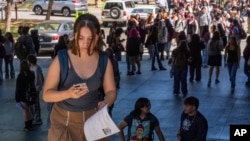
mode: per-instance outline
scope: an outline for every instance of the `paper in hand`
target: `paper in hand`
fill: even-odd
[[[107,105],[104,107],[99,111],[92,116],[85,122],[84,127],[84,133],[87,140],[88,141],[93,141],[104,138],[110,136],[119,132],[119,130],[118,128],[113,121],[108,113],[108,107]]]

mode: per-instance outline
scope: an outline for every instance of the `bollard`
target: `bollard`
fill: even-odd
[[[17,10],[18,10],[17,3],[15,3],[15,13],[16,19],[17,21],[18,17]]]

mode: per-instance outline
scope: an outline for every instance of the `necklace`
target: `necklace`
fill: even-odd
[[[189,115],[188,117],[189,122],[190,120],[190,124],[191,126],[196,117],[196,115],[195,115],[192,120],[191,122],[190,117]]]

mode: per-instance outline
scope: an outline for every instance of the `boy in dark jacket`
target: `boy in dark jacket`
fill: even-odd
[[[186,98],[184,102],[184,110],[181,117],[181,121],[180,128],[177,134],[177,137],[179,141],[206,141],[206,139],[208,128],[208,124],[206,118],[197,110],[199,106],[199,100],[195,97],[191,97],[193,96]]]

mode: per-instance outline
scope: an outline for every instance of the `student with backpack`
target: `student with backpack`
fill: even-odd
[[[98,19],[93,14],[83,14],[78,17],[74,25],[74,37],[70,42],[69,48],[59,51],[57,55],[52,62],[48,70],[47,77],[44,87],[43,97],[44,101],[53,103],[52,110],[50,116],[50,122],[51,122],[48,133],[48,141],[70,140],[73,141],[86,141],[83,129],[85,121],[97,111],[107,105],[111,106],[114,102],[116,98],[116,90],[112,65],[106,54],[102,52],[105,43],[100,35],[101,31]],[[99,101],[99,88],[103,87],[105,95],[105,99],[103,101]]]
[[[120,130],[119,137],[120,135],[120,141],[153,141],[154,139],[154,130],[159,139],[159,141],[165,141],[165,137],[164,137],[160,127],[160,124],[157,118],[157,117],[150,112],[151,106],[149,99],[143,97],[138,99],[137,100],[135,104],[134,109],[130,114],[126,116],[120,124],[119,126]],[[128,135],[126,139],[123,131],[127,126],[128,128]]]
[[[177,96],[180,92],[180,84],[181,86],[181,90],[184,98],[188,94],[187,85],[187,80],[188,64],[190,61],[191,57],[189,49],[186,41],[180,41],[179,45],[178,46],[174,51],[173,49],[171,61],[172,65],[172,69],[174,78],[174,89],[173,94]]]
[[[28,33],[30,28],[26,26],[24,27],[22,27],[22,32],[21,36],[17,39],[17,41],[15,45],[15,53],[17,57],[20,61],[24,60],[28,57],[27,56],[31,54],[36,55],[35,48],[33,41],[33,40]]]
[[[30,70],[34,72],[35,76],[35,84],[37,95],[35,100],[35,104],[31,106],[31,111],[33,118],[33,124],[36,125],[41,125],[42,123],[41,116],[40,99],[40,92],[42,91],[43,83],[44,83],[44,79],[41,67],[37,64],[37,60],[36,56],[32,55],[29,55],[27,58],[28,64],[29,62]]]
[[[27,132],[33,129],[32,120],[30,110],[30,106],[33,104],[34,100],[34,93],[35,89],[34,82],[35,78],[34,74],[29,68],[27,61],[22,61],[20,65],[20,72],[17,77],[16,84],[15,98],[16,102],[16,106],[22,109],[24,117],[25,126],[23,130]]]

